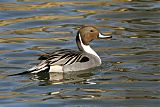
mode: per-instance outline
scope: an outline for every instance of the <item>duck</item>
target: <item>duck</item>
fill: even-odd
[[[16,74],[12,74],[11,76],[16,75],[18,75],[30,73],[36,74],[34,73],[49,72],[61,72],[80,71],[85,70],[96,67],[101,65],[101,59],[95,51],[91,48],[90,43],[91,42],[94,40],[109,39],[113,37],[109,35],[105,35],[100,32],[97,27],[90,25],[85,25],[81,27],[80,28],[77,33],[76,40],[78,50],[66,49],[62,49],[54,51],[54,52],[43,54],[38,58],[38,60],[42,60],[38,64],[24,72]]]

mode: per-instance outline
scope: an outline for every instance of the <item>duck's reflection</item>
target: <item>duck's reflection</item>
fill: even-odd
[[[74,82],[78,82],[83,81],[89,78],[93,75],[93,72],[89,70],[85,71],[87,70],[83,71],[73,72],[61,73],[63,72],[48,73],[41,73],[34,75],[30,75],[30,79],[34,80],[45,81],[51,82],[55,84],[61,83]]]

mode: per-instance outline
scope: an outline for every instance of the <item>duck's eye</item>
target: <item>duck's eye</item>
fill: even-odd
[[[94,32],[94,30],[90,30],[90,32]]]

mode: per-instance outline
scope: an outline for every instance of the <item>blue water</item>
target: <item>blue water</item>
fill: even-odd
[[[113,107],[117,106],[120,107],[159,107],[160,103],[160,53],[160,16],[159,12],[160,2],[157,0],[97,0],[47,0],[0,0],[0,107],[46,107],[60,106],[75,107],[79,106],[90,107],[104,106]],[[77,49],[75,42],[76,33],[79,27],[88,24],[97,26],[103,34],[114,36],[112,40],[93,41],[91,45],[102,59],[103,64],[99,67],[84,71],[77,72],[34,75],[27,75],[11,77],[6,77],[6,75],[25,71],[39,62],[37,59],[39,54],[43,54],[43,51],[48,52],[64,48]]]

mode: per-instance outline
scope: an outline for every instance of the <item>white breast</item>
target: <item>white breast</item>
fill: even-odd
[[[54,65],[52,66],[51,64],[49,72],[63,72],[63,66],[58,65]]]

